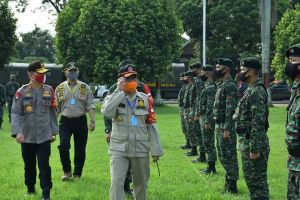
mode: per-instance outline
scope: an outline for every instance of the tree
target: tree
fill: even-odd
[[[170,1],[158,0],[149,1],[145,0],[136,1],[132,0],[122,1],[124,0],[94,0],[88,1],[80,0],[70,1],[68,6],[63,10],[59,16],[56,29],[57,31],[57,44],[59,62],[66,63],[72,60],[76,60],[84,77],[85,81],[96,81],[100,83],[111,83],[116,82],[118,68],[118,64],[122,59],[131,58],[136,64],[142,81],[148,81],[157,80],[169,71],[173,60],[180,52],[180,24],[175,14],[173,5]]]
[[[13,14],[9,8],[8,5],[8,1],[2,1],[4,0],[0,1],[0,52],[0,68],[4,67],[4,64],[8,63],[10,59],[10,57],[13,53],[13,51],[16,39],[15,33],[16,27],[16,20],[13,16]]]
[[[57,14],[61,12],[67,4],[68,2],[68,0],[41,0],[41,4],[45,7],[42,8],[47,9],[49,9],[51,12],[52,8]],[[25,11],[27,6],[28,6],[29,0],[9,0],[17,3],[16,7],[19,12],[23,12]],[[50,5],[50,8],[47,7]]]
[[[38,27],[34,27],[36,28],[32,31],[27,33],[24,33],[20,34],[21,39],[22,40],[17,42],[16,47],[17,58],[21,60],[25,60],[26,57],[44,57],[49,62],[53,62],[55,61],[54,56],[55,51],[54,50],[54,40],[48,30],[42,30]]]
[[[300,43],[300,35],[298,34],[300,27],[300,4],[296,5],[295,9],[291,9],[287,10],[276,27],[275,32],[275,55],[272,61],[272,67],[276,72],[275,76],[278,80],[283,79],[285,78],[283,73],[284,67],[287,61],[285,57],[285,52],[288,47],[294,44],[299,43]]]

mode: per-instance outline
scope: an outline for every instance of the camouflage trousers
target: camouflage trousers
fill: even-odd
[[[250,153],[249,148],[242,150],[241,152],[242,161],[242,165],[245,181],[247,186],[250,193],[250,197],[252,200],[257,199],[269,199],[269,192],[267,180],[267,168],[269,153],[269,149],[264,150],[260,151],[260,157],[256,160],[250,160]]]
[[[200,122],[202,136],[203,144],[206,154],[207,152],[208,157],[207,161],[210,162],[215,162],[217,159],[215,144],[215,139],[214,128],[214,124],[210,129],[206,129],[204,128],[204,124],[201,119]]]
[[[192,120],[190,119],[187,123],[187,137],[189,142],[191,146],[196,146],[198,145],[198,141],[197,140],[195,128],[198,128],[195,125],[197,124]]]
[[[179,112],[181,125],[182,133],[184,134],[186,139],[187,139],[187,124],[184,118],[184,113],[183,108],[179,108]]]
[[[288,189],[287,196],[288,200],[300,200],[300,171],[289,170],[288,175]]]
[[[199,151],[201,152],[205,152],[205,148],[204,146],[202,132],[201,128],[200,121],[194,121],[195,125],[194,126],[194,131],[196,136],[197,142],[197,143],[199,146]]]
[[[215,127],[215,132],[217,140],[217,144],[218,156],[221,163],[225,170],[225,177],[228,179],[233,180],[237,180],[239,177],[239,172],[237,156],[236,143],[237,145],[237,138],[236,134],[234,130],[229,130],[230,135],[230,139],[224,139],[223,136],[223,132],[224,132],[222,124],[216,124]]]

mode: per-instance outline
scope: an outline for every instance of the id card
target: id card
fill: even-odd
[[[70,100],[70,104],[73,105],[77,104],[76,103],[76,102],[75,98],[71,98]]]
[[[131,118],[131,125],[136,127],[137,125],[138,127],[138,122],[136,117],[133,115]]]

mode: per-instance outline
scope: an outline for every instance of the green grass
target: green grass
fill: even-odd
[[[159,162],[161,174],[159,178],[155,163],[151,163],[151,177],[149,182],[148,195],[148,200],[214,200],[218,199],[231,200],[231,199],[242,200],[249,199],[248,191],[244,181],[241,166],[239,164],[240,172],[240,179],[238,182],[239,195],[222,194],[224,183],[224,171],[219,162],[217,162],[217,175],[213,176],[202,175],[198,170],[206,168],[206,164],[192,164],[190,159],[183,154],[186,152],[178,147],[184,143],[184,138],[181,132],[180,123],[178,115],[178,107],[175,105],[170,105],[157,108],[158,124],[160,132],[162,144],[164,149],[164,155]],[[87,149],[87,157],[83,173],[82,179],[78,181],[63,182],[60,180],[62,172],[57,146],[59,145],[59,140],[52,144],[51,164],[52,172],[53,188],[51,192],[52,199],[67,200],[105,200],[109,199],[110,174],[109,173],[109,157],[107,153],[107,146],[104,132],[103,119],[98,106],[96,120],[96,131],[89,134]],[[7,113],[5,113],[4,120],[3,129],[0,129],[0,200],[25,199],[41,199],[41,194],[38,177],[37,180],[37,195],[30,197],[25,197],[26,188],[24,184],[23,173],[23,164],[20,147],[10,135]],[[270,128],[268,132],[270,140],[271,153],[269,159],[268,178],[270,193],[270,199],[286,200],[287,170],[286,165],[287,153],[284,140],[285,134],[284,128],[285,122],[285,108],[281,107],[270,108]]]

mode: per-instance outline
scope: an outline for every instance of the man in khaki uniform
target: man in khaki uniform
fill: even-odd
[[[107,96],[102,107],[102,112],[104,116],[113,119],[112,131],[109,146],[111,179],[110,196],[110,200],[125,200],[124,183],[129,164],[130,162],[132,168],[134,191],[134,198],[138,200],[145,200],[146,198],[147,183],[150,177],[149,154],[151,147],[151,153],[153,161],[157,161],[163,154],[156,124],[156,119],[153,109],[146,94],[136,91],[137,83],[137,73],[132,66],[128,66],[119,79],[117,88],[111,95]]]

